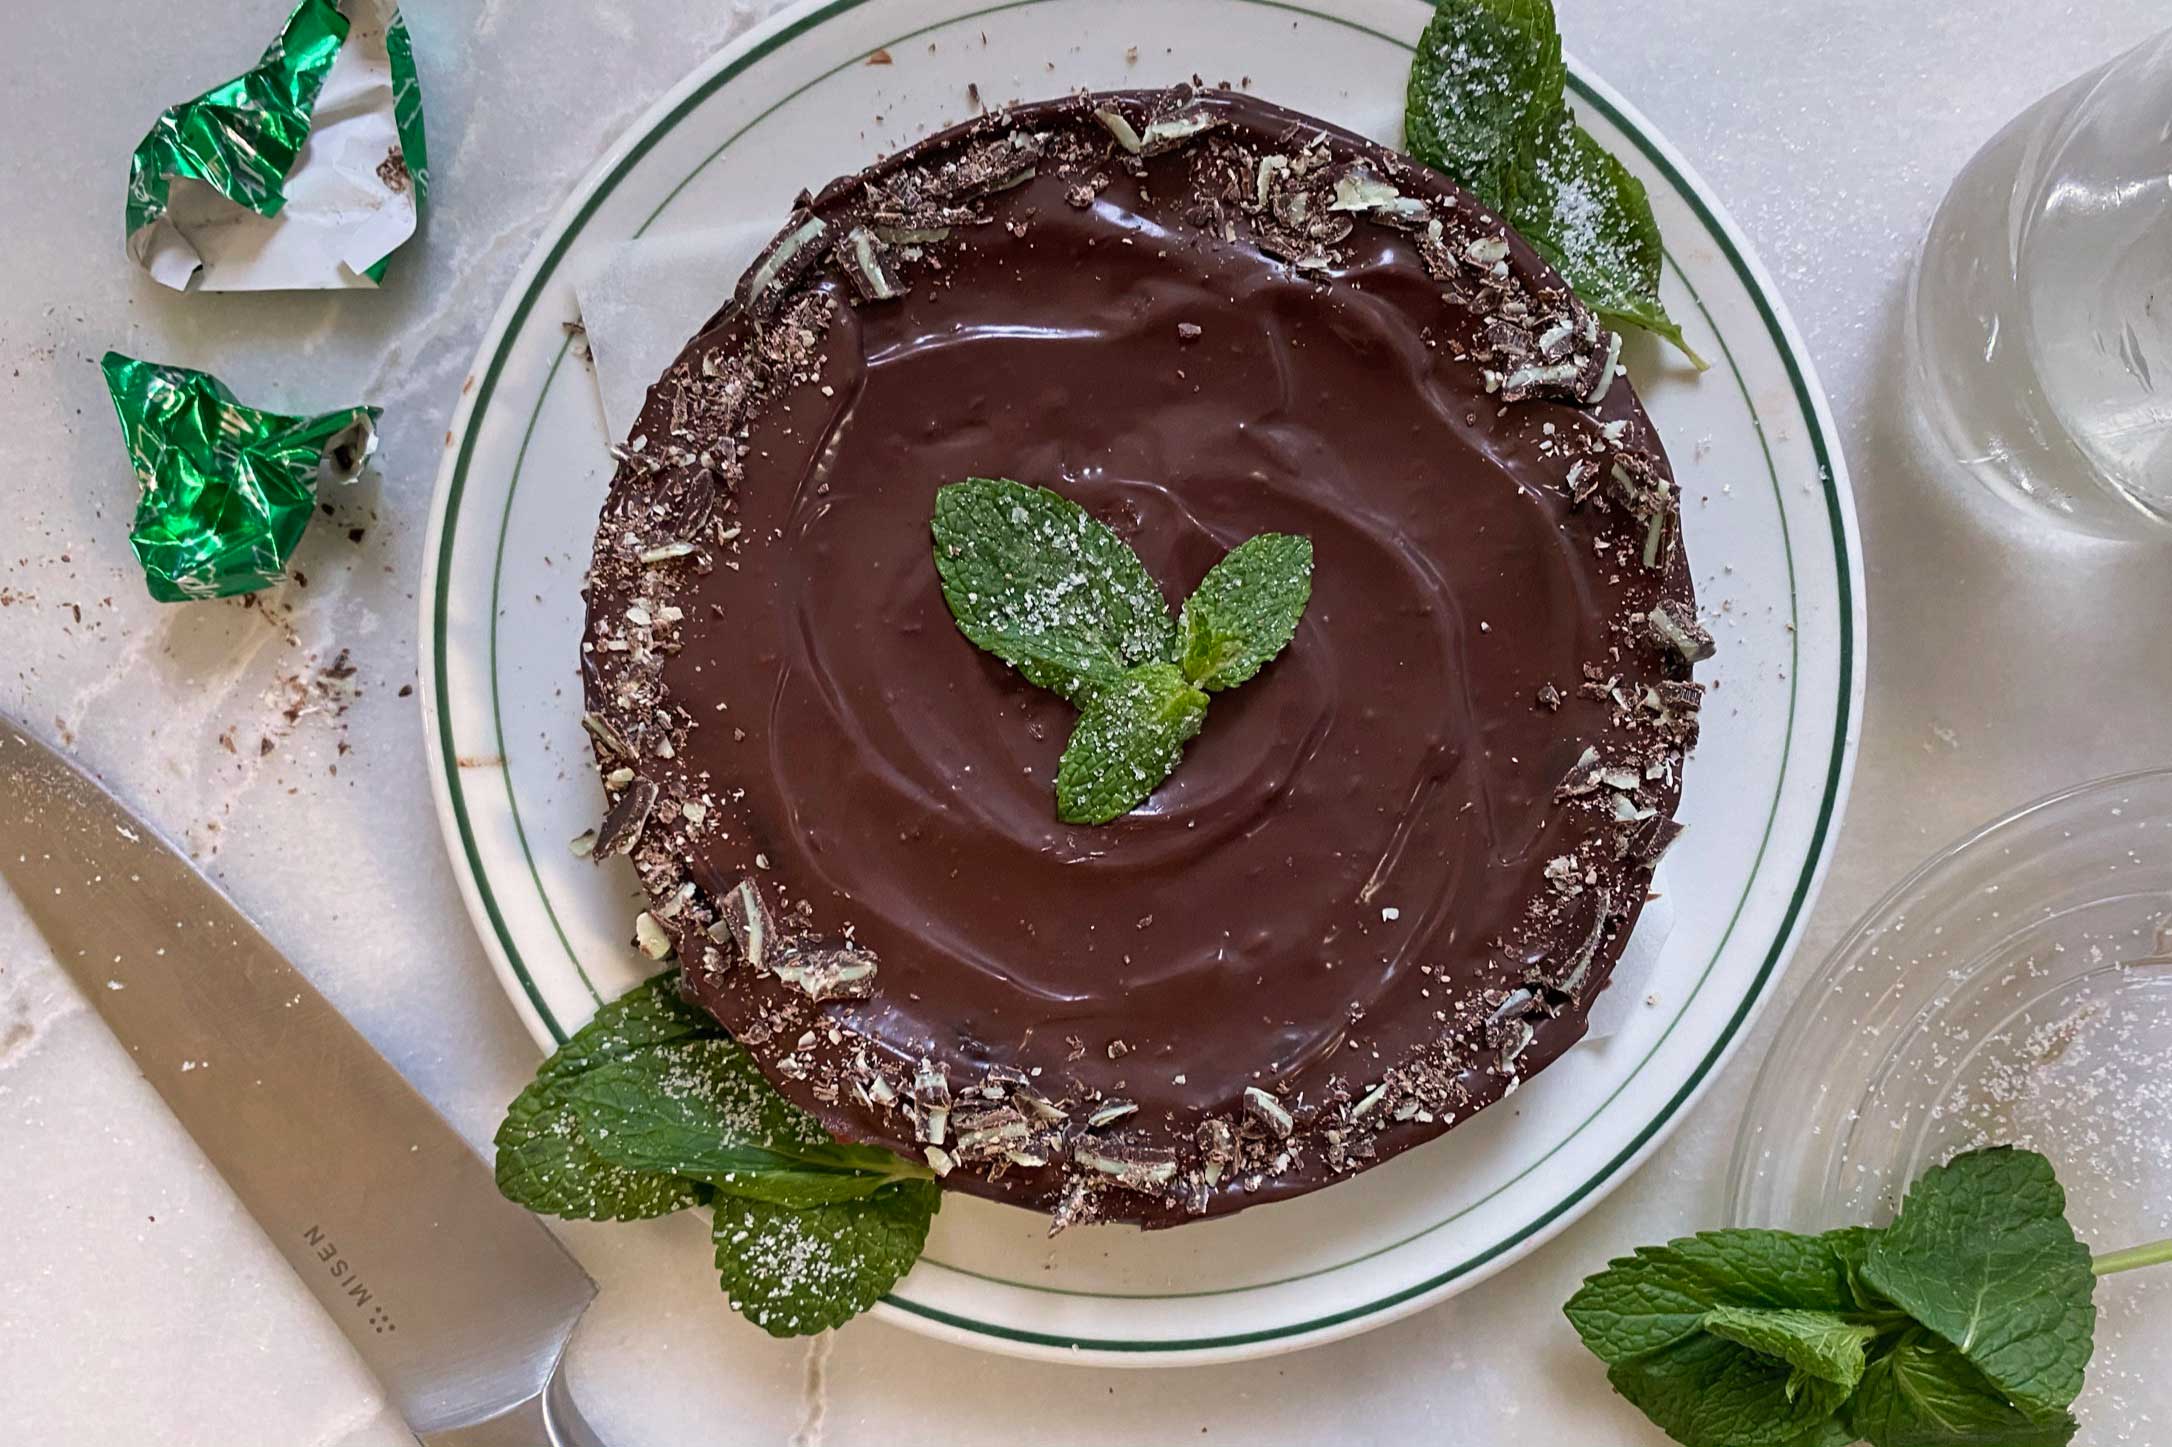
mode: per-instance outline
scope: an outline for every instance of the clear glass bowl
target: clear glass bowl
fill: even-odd
[[[2105,537],[2172,539],[2172,394],[2157,384],[2172,362],[2172,310],[2161,303],[2172,268],[2172,127],[2172,31],[2058,88],[2012,121],[1965,166],[1938,209],[1911,280],[1907,335],[1910,387],[1923,415],[1952,456],[1998,493],[2046,520]]]
[[[2172,1236],[2172,769],[2107,778],[2028,805],[1942,851],[1875,905],[1816,972],[1791,1008],[1754,1085],[1729,1174],[1732,1223],[1806,1230],[1889,1219],[1909,1181],[1926,1166],[1973,1146],[2007,1142],[2044,1152],[2056,1165],[2078,1233],[2099,1252]],[[2172,1347],[2172,1266],[2105,1277],[2098,1286],[2099,1345],[2082,1402],[2083,1443],[2172,1442],[2172,1374],[2161,1369]]]

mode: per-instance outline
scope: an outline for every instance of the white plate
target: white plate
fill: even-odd
[[[1677,922],[1641,1006],[1613,1040],[1578,1047],[1514,1097],[1439,1141],[1311,1197],[1161,1234],[1100,1227],[1045,1240],[1045,1217],[961,1196],[949,1200],[922,1261],[878,1310],[903,1326],[1003,1352],[1115,1363],[1195,1363],[1288,1349],[1373,1327],[1471,1284],[1530,1250],[1583,1212],[1655,1145],[1727,1054],[1786,958],[1823,872],[1852,767],[1863,677],[1861,568],[1849,491],[1823,398],[1785,311],[1736,229],[1672,149],[1600,81],[1572,66],[1574,101],[1584,123],[1647,183],[1669,245],[1664,300],[1714,367],[1700,378],[1643,339],[1628,360],[1685,488],[1687,541],[1722,649],[1681,816],[1692,826],[1671,857]],[[599,802],[578,720],[579,582],[611,466],[594,385],[562,326],[577,315],[569,279],[590,250],[630,239],[784,214],[793,195],[968,112],[968,83],[992,102],[1095,87],[1243,77],[1262,95],[1396,143],[1410,48],[1430,10],[1421,0],[1109,0],[822,0],[784,13],[697,69],[599,161],[518,276],[473,367],[434,505],[422,623],[424,698],[440,812],[467,903],[505,984],[539,1042],[551,1044],[647,971],[625,943],[632,877],[572,858],[564,842],[591,824]]]

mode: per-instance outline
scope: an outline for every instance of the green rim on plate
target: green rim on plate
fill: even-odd
[[[1831,756],[1805,862],[1775,936],[1733,1016],[1685,1082],[1628,1144],[1543,1214],[1507,1237],[1420,1282],[1348,1309],[1258,1331],[1155,1340],[1050,1334],[982,1321],[892,1295],[888,1305],[959,1331],[1043,1347],[1135,1354],[1198,1352],[1304,1336],[1374,1315],[1429,1293],[1507,1254],[1579,1208],[1651,1144],[1703,1084],[1759,1002],[1790,943],[1818,875],[1846,779],[1856,680],[1856,604],[1849,555],[1849,518],[1820,412],[1789,335],[1752,267],[1695,185],[1638,124],[1578,75],[1569,79],[1578,103],[1607,118],[1693,209],[1749,296],[1783,363],[1810,435],[1833,537],[1838,609],[1838,698]],[[476,386],[467,422],[440,497],[442,516],[429,616],[439,761],[453,821],[476,894],[509,968],[545,1028],[561,1042],[568,1033],[542,996],[495,898],[472,828],[448,711],[447,607],[460,505],[481,426],[516,338],[581,230],[618,185],[663,137],[731,81],[774,52],[870,0],[829,0],[762,37],[689,92],[641,134],[566,221],[508,316]],[[1167,1293],[1079,1292],[990,1276],[934,1261],[924,1263],[976,1279],[1045,1294],[1153,1300],[1253,1291],[1350,1266],[1441,1228],[1490,1196],[1430,1226],[1352,1259],[1287,1278],[1213,1292]],[[504,758],[496,662],[499,587],[510,506],[533,427],[571,345],[570,336],[555,355],[523,432],[493,564],[490,651],[493,730]],[[693,178],[778,107],[878,49],[868,46],[812,79],[728,136],[687,173],[632,234],[641,236]],[[1284,0],[1239,0],[1356,31],[1409,52],[1412,42],[1348,19]],[[992,14],[1055,1],[1009,0],[890,38],[883,48]],[[501,769],[508,810],[531,875],[534,867],[508,769]],[[582,983],[596,995],[537,878],[537,894]],[[1697,982],[1701,988],[1731,937],[1749,895],[1746,889]],[[1714,324],[1724,359],[1753,418],[1757,409],[1727,343]],[[1796,608],[1794,560],[1783,507],[1779,516],[1787,556],[1790,606]],[[1779,494],[1778,472],[1760,420],[1759,434],[1772,487]],[[1495,1191],[1507,1189],[1576,1137],[1572,1134]],[[1757,849],[1760,860],[1769,843],[1781,795],[1778,790]],[[1788,740],[1792,737],[1796,697],[1795,666],[1788,671]],[[1669,263],[1702,312],[1705,303],[1670,256]],[[1784,743],[1778,777],[1784,783],[1790,761]],[[1791,625],[1789,647],[1799,653],[1799,630]],[[1614,1098],[1612,1094],[1586,1117],[1586,1126]],[[1682,1013],[1651,1047],[1663,1045]]]

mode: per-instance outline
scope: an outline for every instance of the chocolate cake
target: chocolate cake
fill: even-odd
[[[1235,92],[1189,88],[1072,97],[983,115],[803,199],[728,302],[657,383],[622,450],[596,537],[581,658],[595,755],[610,801],[595,852],[631,857],[650,901],[635,935],[753,1055],[772,1082],[839,1136],[928,1160],[949,1187],[1083,1220],[1172,1225],[1314,1190],[1439,1135],[1512,1090],[1580,1038],[1666,847],[1701,696],[1690,666],[1704,655],[1666,456],[1618,365],[1619,343],[1521,238],[1447,179],[1349,133]],[[1177,600],[1230,545],[1270,529],[1313,540],[1312,600],[1292,644],[1256,679],[1216,700],[1214,721],[1142,808],[1097,828],[1060,823],[1050,788],[1076,710],[961,637],[943,601],[928,532],[936,488],[972,476],[1054,488],[1115,528]]]

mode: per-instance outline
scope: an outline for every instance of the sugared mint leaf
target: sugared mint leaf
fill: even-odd
[[[674,1176],[706,1185],[720,1195],[750,1198],[797,1208],[868,1196],[898,1180],[930,1178],[928,1168],[880,1149],[835,1143],[818,1121],[787,1100],[762,1077],[743,1048],[729,1039],[701,1039],[650,1049],[596,1068],[572,1084],[569,1097],[591,1151],[623,1170]]]
[[[1833,1312],[1720,1306],[1707,1313],[1701,1325],[1705,1332],[1785,1363],[1803,1378],[1815,1378],[1852,1391],[1865,1369],[1865,1349],[1877,1334],[1875,1328],[1848,1320]]]
[[[931,1181],[899,1181],[869,1196],[795,1210],[748,1198],[723,1196],[716,1203],[712,1232],[721,1284],[732,1307],[775,1337],[806,1335],[838,1326],[875,1304],[918,1259],[940,1200],[940,1189]]]
[[[1210,690],[1228,689],[1252,677],[1290,642],[1310,595],[1312,547],[1305,537],[1263,534],[1235,548],[1211,569],[1187,604],[1180,624],[1172,624],[1160,591],[1130,547],[1080,507],[1055,493],[1005,480],[973,479],[939,488],[934,519],[935,557],[947,603],[965,636],[1080,707],[1081,716],[1058,767],[1058,816],[1070,823],[1104,824],[1135,807],[1175,768],[1185,743],[1200,731]]]
[[[1204,691],[1221,691],[1251,679],[1291,641],[1310,596],[1314,549],[1308,537],[1262,533],[1231,550],[1211,568],[1182,608],[1178,625],[1181,670],[1186,678]]]
[[[1414,55],[1406,101],[1405,146],[1412,156],[1454,178],[1510,221],[1540,252],[1585,303],[1616,327],[1627,323],[1654,332],[1675,345],[1701,370],[1707,365],[1688,345],[1658,296],[1662,254],[1659,230],[1643,185],[1578,125],[1563,101],[1566,74],[1551,0],[1439,0]]]
[[[675,974],[657,977],[601,1007],[594,1018],[542,1064],[534,1081],[515,1098],[496,1134],[495,1178],[502,1195],[535,1211],[571,1219],[630,1220],[666,1214],[706,1200],[707,1188],[672,1174],[615,1164],[595,1151],[571,1097],[575,1086],[587,1072],[667,1044],[722,1036],[718,1024],[678,998]]]
[[[1516,185],[1507,216],[1589,307],[1614,326],[1633,325],[1665,338],[1702,370],[1707,365],[1686,342],[1680,327],[1668,315],[1658,293],[1663,255],[1659,229],[1643,184],[1575,122],[1564,106],[1549,116],[1530,153],[1530,161]]]
[[[1068,823],[1103,824],[1135,808],[1173,771],[1181,757],[1183,745],[1200,732],[1210,700],[1173,664],[1155,661],[1130,670],[1087,703],[1060,761],[1057,784],[1059,816]]]
[[[1007,480],[974,478],[938,489],[933,520],[934,554],[946,602],[964,636],[1019,670],[1029,680],[1082,706],[1131,667],[1169,656],[1174,634],[1165,599],[1137,556],[1115,533],[1076,503],[1050,491]]]
[[[2009,1403],[1955,1348],[1923,1328],[1910,1327],[1870,1365],[1844,1414],[1851,1433],[1877,1447],[2065,1447],[2078,1429],[2074,1419],[2063,1411],[2036,1422]]]
[[[1566,76],[1551,0],[1440,0],[1414,53],[1406,97],[1405,148],[1417,159],[1458,179],[1488,205],[1505,213],[1546,119],[1559,108]]]
[[[833,1143],[816,1121],[775,1091],[711,1018],[679,999],[675,975],[665,974],[602,1006],[594,1020],[550,1057],[514,1103],[498,1133],[497,1177],[501,1192],[532,1210],[577,1219],[633,1219],[713,1203],[712,1235],[722,1284],[735,1307],[775,1336],[810,1333],[843,1323],[877,1301],[919,1256],[940,1194],[927,1169],[881,1150]]]
[[[2065,1199],[2049,1161],[2033,1152],[2001,1147],[1967,1153],[1925,1172],[1910,1189],[1896,1220],[1869,1249],[1862,1268],[1863,1279],[1952,1346],[2028,1418],[2058,1423],[2081,1387],[2092,1344],[2095,1315],[2090,1255],[2064,1217]]]

